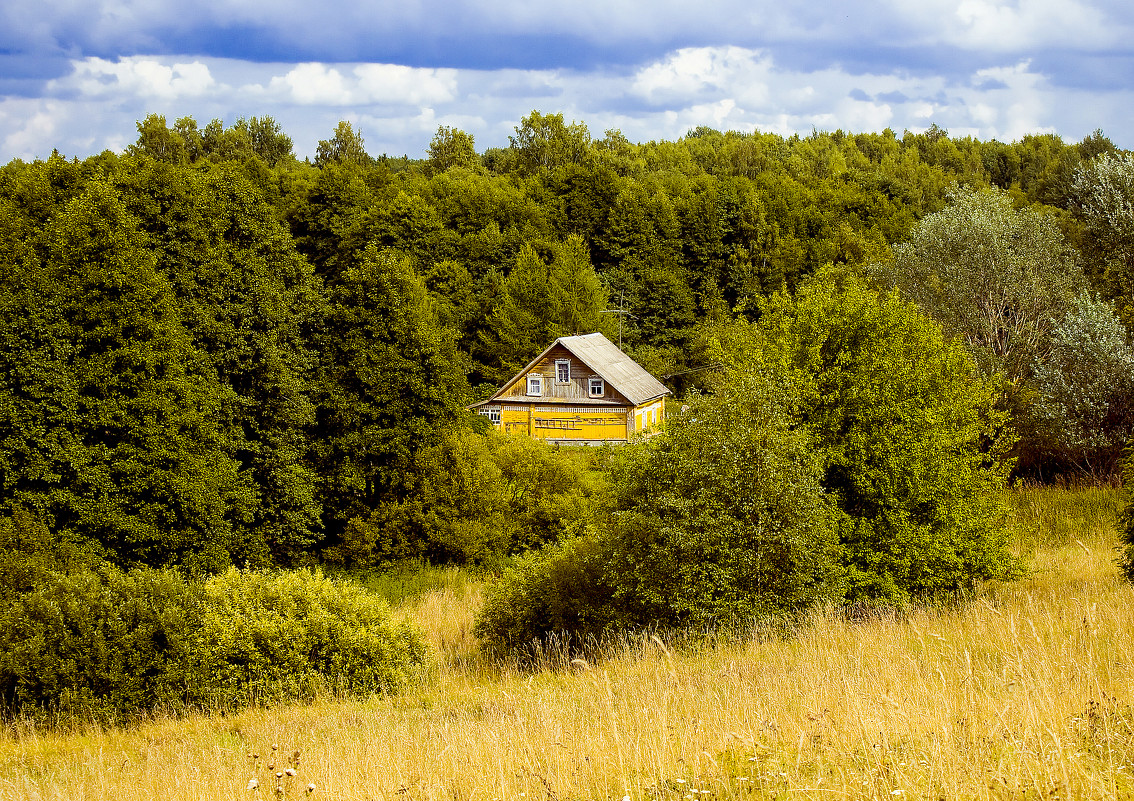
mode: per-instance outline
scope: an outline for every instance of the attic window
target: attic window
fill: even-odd
[[[555,361],[556,373],[556,379],[557,383],[570,383],[570,360],[566,359],[560,359]]]
[[[605,391],[605,386],[603,378],[590,378],[588,384],[589,396],[602,396]]]
[[[542,375],[529,375],[527,378],[527,395],[532,396],[538,396],[542,395]]]

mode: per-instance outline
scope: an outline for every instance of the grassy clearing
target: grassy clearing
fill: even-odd
[[[429,681],[400,697],[246,712],[241,715],[158,722],[130,731],[89,730],[72,736],[24,730],[0,738],[0,799],[227,799],[276,797],[274,777],[295,749],[301,752],[295,779],[283,775],[280,797],[302,798],[310,781],[316,799],[508,800],[769,798],[1121,798],[1134,796],[1134,589],[1121,582],[1113,561],[1116,490],[1057,491],[1028,489],[1013,495],[1022,547],[1032,555],[1033,575],[1011,585],[987,587],[977,602],[955,610],[918,611],[850,623],[834,612],[818,613],[800,636],[790,640],[757,637],[681,655],[646,637],[592,665],[559,662],[532,676],[478,660],[471,632],[479,592],[453,574],[432,590],[404,595],[403,612],[419,620],[438,653],[438,668]],[[246,790],[255,775],[261,787]]]

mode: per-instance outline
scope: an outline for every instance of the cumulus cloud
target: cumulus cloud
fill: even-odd
[[[95,57],[73,62],[73,71],[68,77],[47,82],[47,93],[75,93],[85,97],[96,97],[112,95],[135,95],[140,97],[169,99],[200,96],[215,89],[215,82],[207,66],[200,62],[164,64],[157,60],[139,57],[125,58],[114,61]]]
[[[665,102],[698,97],[707,92],[718,92],[726,90],[731,93],[742,94],[748,103],[763,103],[767,97],[767,77],[771,61],[760,52],[738,47],[702,47],[681,49],[662,60],[646,66],[637,73],[632,84],[632,91],[653,102]]]
[[[1134,146],[1134,92],[1122,78],[1134,60],[1129,44],[1133,13],[1117,0],[888,0],[882,5],[851,0],[838,7],[753,0],[712,0],[708,6],[668,0],[651,4],[553,0],[542,4],[516,0],[423,0],[382,9],[336,0],[318,6],[302,1],[203,0],[188,7],[168,0],[44,0],[33,7],[12,2],[0,7],[0,49],[6,51],[0,98],[0,159],[50,152],[52,145],[79,156],[132,141],[135,121],[152,112],[234,122],[238,117],[272,115],[294,140],[299,155],[310,155],[341,118],[364,125],[370,151],[421,156],[438,124],[458,126],[473,134],[480,148],[506,145],[521,117],[536,109],[587,123],[595,136],[616,127],[633,140],[675,138],[702,124],[722,129],[807,133],[813,128],[921,130],[934,122],[956,134],[1009,140],[1034,131],[1055,131],[1072,140],[1100,126],[1122,146]],[[20,52],[33,53],[38,61],[18,62]]]
[[[364,64],[346,68],[317,63],[308,63],[295,66],[282,76],[272,77],[266,88],[266,92],[282,100],[304,105],[335,106],[361,106],[389,104],[419,106],[452,101],[457,91],[457,71],[449,69],[424,69],[388,64]],[[249,86],[249,91],[258,91],[259,87]]]
[[[315,63],[297,65],[285,75],[272,78],[269,87],[269,91],[285,97],[293,102],[306,105],[313,104],[338,106],[350,104],[352,97],[343,76],[338,69]]]

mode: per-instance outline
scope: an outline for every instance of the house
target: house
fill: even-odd
[[[626,442],[635,434],[659,429],[663,422],[665,396],[670,394],[668,389],[599,332],[583,335],[561,337],[507,382],[491,398],[469,407],[488,417],[500,430],[573,445],[591,445]]]

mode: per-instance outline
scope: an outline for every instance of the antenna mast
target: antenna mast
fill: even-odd
[[[616,309],[608,309],[600,311],[600,314],[614,314],[618,315],[619,327],[619,340],[618,345],[620,350],[622,349],[623,317],[628,316],[637,320],[637,317],[624,308],[624,290],[620,291],[619,307]]]

